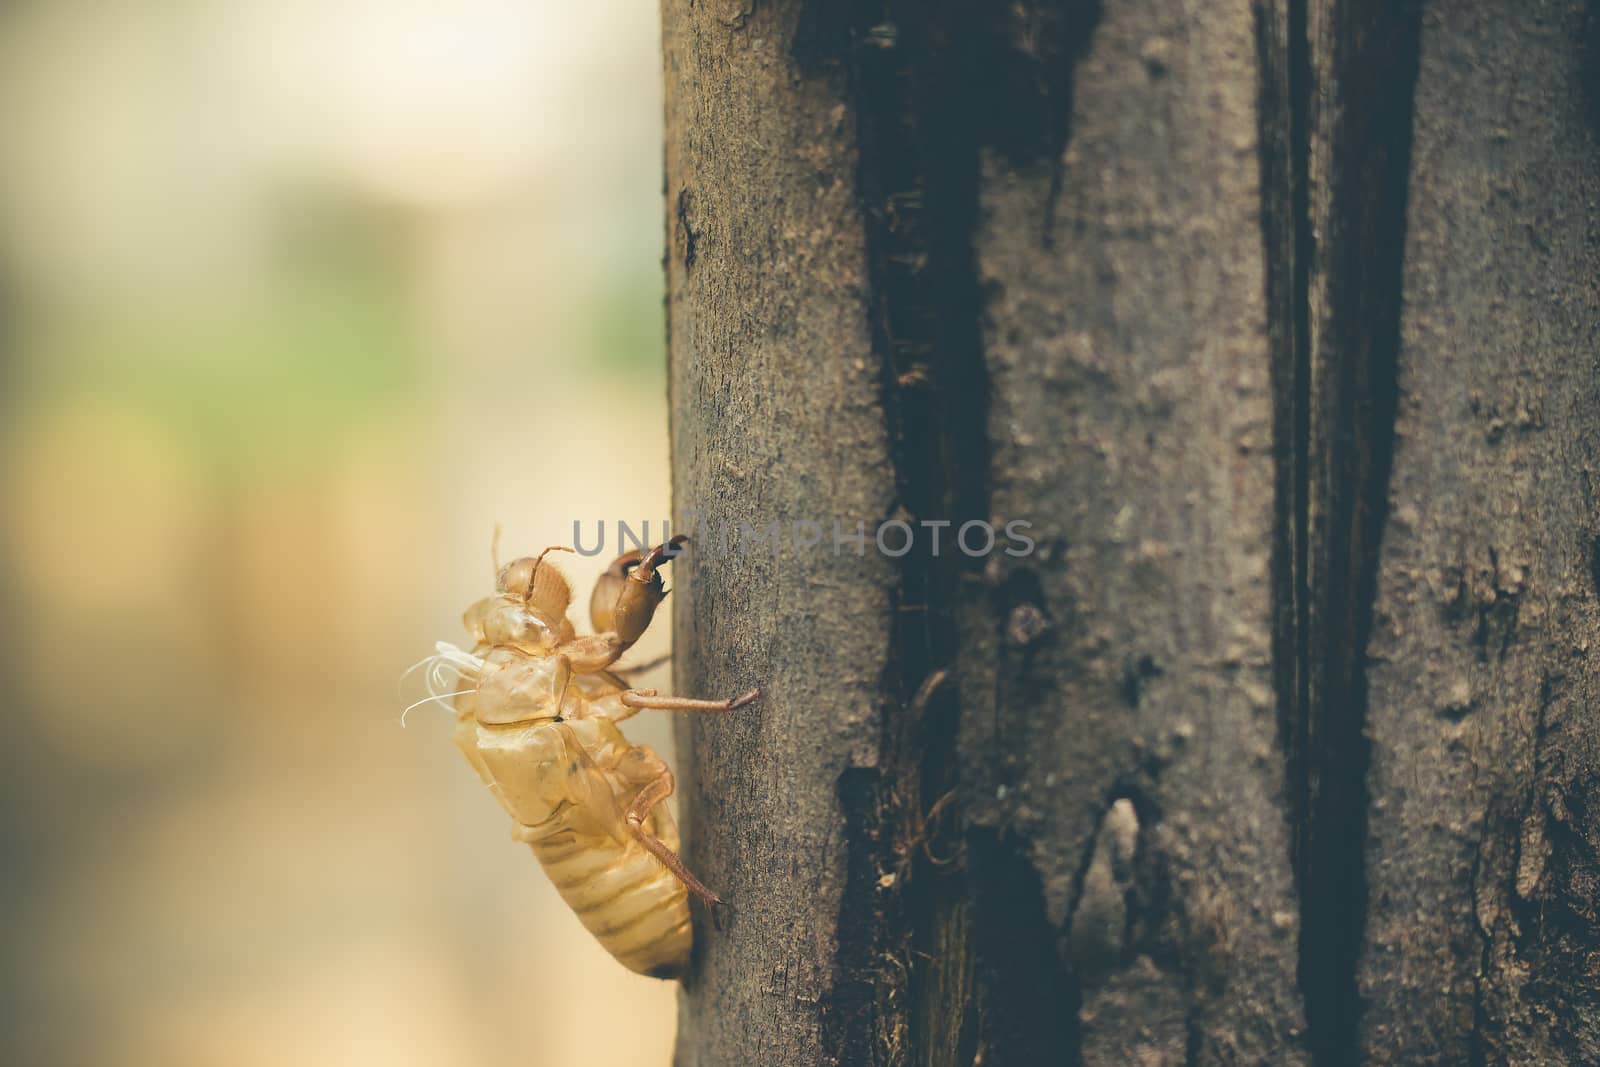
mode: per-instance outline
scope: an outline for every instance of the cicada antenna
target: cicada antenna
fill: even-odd
[[[501,570],[498,550],[502,532],[502,524],[497,520],[494,525],[491,541],[491,556],[494,579],[498,580]]]
[[[535,587],[535,581],[538,571],[546,556],[553,552],[563,552],[574,553],[575,549],[568,546],[549,546],[542,551],[536,559],[529,577],[528,588],[530,597]]]

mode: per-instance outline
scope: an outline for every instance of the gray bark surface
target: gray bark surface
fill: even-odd
[[[697,962],[681,1005],[682,1063],[816,1063],[829,1041],[823,1007],[841,997],[839,920],[849,882],[851,833],[837,789],[851,768],[871,769],[879,757],[893,564],[879,554],[832,553],[832,526],[826,551],[774,558],[769,551],[719,553],[720,532],[743,521],[764,532],[769,522],[876,516],[891,508],[894,492],[867,315],[864,237],[854,189],[854,121],[826,82],[798,79],[767,8],[752,20],[740,5],[682,2],[663,10],[669,109],[667,146],[674,528],[697,537],[699,523],[715,533],[674,564],[675,679],[679,693],[731,693],[759,684],[764,698],[735,717],[695,719],[680,733],[680,779],[690,845],[686,862],[735,907],[724,932],[697,930]]]
[[[1000,154],[985,158],[981,223],[973,238],[986,297],[991,509],[996,518],[1029,517],[1048,550],[1004,569],[997,599],[972,582],[962,593],[960,768],[969,833],[995,839],[1002,856],[970,872],[980,890],[1009,863],[1038,881],[1043,906],[1033,935],[1059,946],[1060,1017],[1082,1019],[1060,1035],[1089,1064],[1298,1061],[1302,1020],[1295,989],[1295,902],[1272,685],[1273,394],[1261,206],[1256,38],[1251,12],[1147,3],[1107,4],[1076,74],[1071,137],[1058,163],[1018,169]],[[1130,798],[1139,820],[1134,870],[1109,891],[1096,883],[1096,835],[1116,798]],[[1045,1020],[1008,1017],[1008,1004],[994,1003],[980,1042],[1023,1063],[1013,1035]],[[1008,621],[1032,609],[1053,621],[1052,632],[1026,645],[1008,633]]]
[[[763,700],[731,716],[684,719],[678,736],[688,864],[735,906],[720,932],[702,921],[680,1003],[678,1065],[1600,1063],[1600,844],[1594,654],[1600,635],[1600,357],[1597,345],[1597,11],[1575,2],[1441,4],[1268,0],[1253,4],[665,1],[667,280],[676,529],[696,538],[675,569],[676,691],[710,697],[761,684]],[[971,521],[1028,521],[1033,553],[966,556],[955,535]],[[898,557],[872,543],[884,521],[951,523]],[[818,523],[819,546],[794,547],[795,522]]]
[[[1372,1062],[1600,1063],[1600,691],[1597,687],[1600,502],[1600,248],[1600,155],[1594,95],[1594,13],[1573,2],[1484,3],[1443,6],[1423,22],[1405,247],[1394,450],[1369,655],[1367,909],[1360,962],[1361,1052]]]

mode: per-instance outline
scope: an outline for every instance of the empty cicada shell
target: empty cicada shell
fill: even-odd
[[[528,843],[564,899],[604,947],[625,966],[644,975],[677,978],[687,965],[692,938],[688,899],[692,893],[715,912],[722,899],[694,876],[678,856],[678,829],[663,802],[675,789],[671,771],[653,749],[629,742],[617,724],[644,709],[727,712],[756,700],[758,689],[721,701],[662,696],[654,690],[632,688],[614,664],[645,632],[666,593],[660,571],[685,539],[619,557],[597,584],[589,606],[596,634],[578,636],[567,617],[572,589],[546,553],[513,561],[499,570],[495,592],[467,609],[463,621],[475,644],[470,652],[444,642],[427,662],[430,693],[455,702],[455,743],[513,820],[513,837]]]

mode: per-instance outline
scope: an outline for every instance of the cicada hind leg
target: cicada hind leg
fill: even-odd
[[[692,873],[678,854],[645,826],[653,809],[675,791],[675,780],[670,770],[663,767],[659,775],[640,789],[628,807],[625,818],[628,832],[641,846],[658,860],[681,881],[688,891],[700,900],[708,909],[714,928],[721,930],[721,921],[718,908],[727,908],[726,902]]]

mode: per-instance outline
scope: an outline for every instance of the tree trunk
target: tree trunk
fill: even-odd
[[[703,924],[680,1004],[679,1067],[783,1064],[1600,1063],[1600,810],[1595,658],[1600,636],[1600,356],[1597,349],[1600,11],[1569,0],[1436,4],[1295,0],[1244,3],[665,0],[667,273],[676,528],[694,537],[674,595],[677,690],[707,696],[763,685],[763,701],[732,716],[686,720],[679,735],[689,864],[735,905],[721,932]]]

